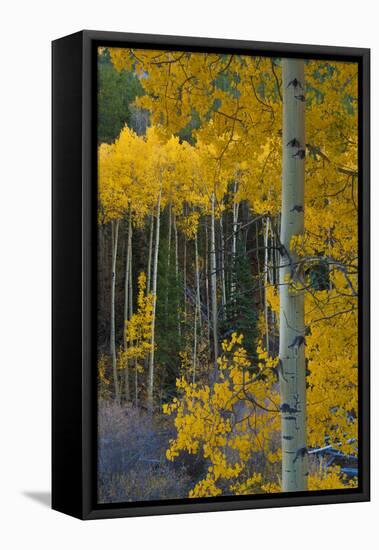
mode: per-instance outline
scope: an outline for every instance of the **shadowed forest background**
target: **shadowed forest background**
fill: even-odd
[[[118,48],[99,48],[98,59],[98,502],[119,502],[347,488],[357,485],[358,424],[358,73],[356,64],[331,61],[301,60]]]

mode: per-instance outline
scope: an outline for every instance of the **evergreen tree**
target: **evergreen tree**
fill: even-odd
[[[256,286],[253,279],[251,269],[244,245],[241,239],[237,239],[237,245],[236,256],[233,261],[232,276],[234,295],[230,295],[228,301],[226,309],[226,318],[222,325],[221,329],[222,339],[229,336],[233,331],[243,335],[244,346],[252,363],[256,358],[256,339],[258,335],[257,323],[258,319],[258,312],[254,296],[256,293]]]
[[[156,340],[160,343],[156,350],[156,363],[160,366],[159,373],[161,388],[169,392],[175,391],[175,385],[176,379],[179,375],[181,343],[178,324],[180,321],[180,313],[178,314],[180,307],[180,301],[182,297],[182,287],[179,280],[177,280],[174,255],[174,243],[172,238],[169,248],[169,240],[167,236],[167,220],[166,218],[163,227],[158,264],[158,268],[156,324]]]
[[[131,106],[136,97],[142,95],[143,89],[138,78],[133,72],[125,70],[118,72],[111,62],[108,50],[106,48],[98,58],[98,143],[111,143],[117,138],[126,123],[132,128],[133,110]]]

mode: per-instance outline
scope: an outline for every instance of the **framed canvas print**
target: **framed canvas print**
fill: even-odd
[[[369,500],[369,50],[363,49],[85,31],[53,41],[53,508],[83,519],[361,501]]]

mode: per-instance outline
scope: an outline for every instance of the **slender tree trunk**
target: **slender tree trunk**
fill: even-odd
[[[153,244],[154,222],[154,216],[152,213],[151,217],[150,226],[149,247],[148,254],[147,275],[147,294],[151,293],[150,292],[151,282],[151,272],[152,254]]]
[[[196,301],[198,313],[198,322],[200,330],[201,330],[202,326],[201,317],[201,306],[200,285],[199,263],[198,252],[198,236],[196,232],[195,239],[195,260],[196,282]]]
[[[157,286],[158,259],[159,253],[160,227],[161,203],[162,186],[159,192],[157,207],[156,228],[153,273],[152,289],[153,299],[152,324],[151,345],[151,350],[149,363],[148,382],[147,403],[149,412],[152,413],[153,409],[154,376],[155,329],[156,319]]]
[[[278,238],[279,237],[275,236],[275,241],[276,245],[275,250],[276,273],[276,281],[278,285],[279,279],[279,272],[280,258],[279,245]],[[279,236],[281,233],[281,214],[278,214],[277,219],[277,235]]]
[[[260,255],[259,238],[259,233],[258,226],[259,222],[258,220],[255,224],[256,248],[256,257],[258,276],[259,286],[259,290],[260,304],[263,305],[263,295],[262,288],[261,271],[260,260],[259,253]]]
[[[222,318],[225,319],[226,315],[226,294],[225,271],[225,260],[224,247],[225,249],[224,240],[223,215],[222,211],[221,213],[219,222],[220,230],[220,268],[221,290],[222,314]]]
[[[166,327],[167,327],[168,315],[168,304],[169,288],[170,276],[171,254],[171,250],[172,228],[172,206],[170,201],[168,212],[168,244],[167,261],[166,284],[165,308]]]
[[[132,238],[132,234],[133,230],[131,227],[131,238],[129,256],[129,318],[131,318],[133,314],[133,270],[132,257],[133,253]]]
[[[214,357],[215,369],[217,372],[218,344],[218,323],[217,300],[217,288],[216,255],[215,225],[215,194],[212,192],[211,203],[211,241],[210,252],[211,286],[212,319],[213,329],[213,337]]]
[[[197,332],[198,324],[201,331],[201,311],[200,288],[199,266],[198,257],[198,236],[196,231],[195,240],[195,264],[196,286],[196,299],[195,304],[194,327],[194,333],[193,356],[193,383],[195,383],[196,372],[197,350]]]
[[[197,324],[198,310],[198,306],[197,301],[195,306],[194,325],[194,331],[193,352],[193,365],[192,380],[193,384],[195,384],[196,376],[196,372],[197,352]]]
[[[174,212],[173,226],[174,230],[175,250],[175,273],[176,287],[176,291],[177,293],[179,278],[179,271],[178,248],[178,236],[175,213]],[[180,313],[180,301],[178,297],[177,304],[177,320],[178,334],[179,338],[181,338],[181,334]]]
[[[124,310],[124,334],[123,336],[124,350],[126,353],[127,347],[127,327],[129,311],[129,284],[130,266],[131,246],[132,232],[131,215],[131,211],[129,211],[128,230],[127,251],[126,255],[125,270],[125,287]],[[126,401],[130,401],[129,365],[127,358],[125,361],[125,397]]]
[[[118,242],[119,224],[119,220],[111,221],[112,229],[112,269],[111,292],[111,317],[110,340],[110,351],[112,359],[113,374],[114,380],[115,399],[118,404],[120,401],[120,396],[117,366],[116,341],[115,328],[115,298],[116,276],[116,268],[117,254]]]
[[[208,220],[206,217],[205,224],[205,283],[206,297],[207,319],[207,329],[208,347],[209,351],[211,349],[210,328],[210,308],[209,285],[209,256],[208,233]]]
[[[270,270],[269,262],[269,218],[267,217],[264,225],[264,221],[262,218],[262,229],[264,236],[264,255],[265,259],[264,264],[264,314],[265,320],[266,342],[266,349],[268,354],[270,354],[270,343],[269,336],[270,332],[269,321],[269,316],[267,298],[267,287],[269,283],[269,268]]]
[[[148,252],[147,275],[147,280],[146,291],[147,295],[151,292],[151,276],[152,254],[153,248],[154,226],[154,214],[151,214],[150,224],[149,247]],[[149,356],[147,356],[144,361],[145,370],[148,371],[149,360]],[[135,376],[135,387],[137,388],[138,373],[136,371]]]
[[[135,370],[134,375],[135,381],[134,379],[135,385],[135,408],[138,409],[138,371],[136,361],[135,363]]]
[[[274,269],[274,252],[273,248],[274,246],[272,234],[271,220],[269,216],[266,219],[265,231],[266,231],[265,239],[267,244],[267,280],[268,284],[274,284],[274,277],[273,273]]]
[[[183,257],[183,274],[184,302],[184,318],[186,321],[187,309],[187,298],[186,294],[187,290],[187,240],[186,236],[184,236]]]
[[[237,181],[234,184],[234,191],[233,214],[233,225],[232,232],[233,230],[232,239],[232,267],[231,290],[231,300],[234,306],[235,301],[236,279],[235,269],[236,267],[237,243],[238,218],[239,207],[239,203],[235,202],[235,198],[237,191]]]
[[[304,61],[296,59],[282,59],[283,99],[283,153],[281,243],[283,251],[280,260],[280,369],[281,373],[280,380],[282,423],[282,492],[307,491],[306,404],[305,361],[304,292],[292,286],[295,265],[298,259],[297,254],[290,249],[292,236],[304,234],[304,183],[305,161],[305,103],[302,98],[305,94]]]

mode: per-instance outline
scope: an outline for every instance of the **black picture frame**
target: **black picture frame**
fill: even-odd
[[[258,42],[121,33],[85,30],[52,42],[53,145],[52,150],[53,210],[52,321],[52,508],[81,519],[90,519],[274,507],[366,501],[370,499],[370,226],[370,49]],[[330,490],[302,493],[229,497],[120,504],[96,504],[96,370],[94,366],[96,351],[96,81],[96,49],[98,45],[181,50],[229,52],[263,55],[356,61],[359,67],[359,248],[360,264],[359,287],[359,350],[360,364],[359,397],[359,483],[356,489]]]

